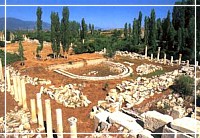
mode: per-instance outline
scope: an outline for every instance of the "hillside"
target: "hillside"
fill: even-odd
[[[7,30],[28,30],[26,29],[33,30],[35,27],[36,29],[36,22],[32,21],[24,21],[19,19],[8,17],[6,21],[7,21]],[[50,29],[50,24],[45,22],[43,22],[43,29],[48,30]],[[0,18],[0,30],[1,30],[5,29],[3,28],[5,20],[3,19],[5,18]]]

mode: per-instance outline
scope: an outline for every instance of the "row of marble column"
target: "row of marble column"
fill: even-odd
[[[158,47],[157,57],[157,61],[161,60],[160,59],[160,49],[162,48]],[[181,65],[182,54],[179,54],[178,66],[179,65]],[[166,59],[166,53],[164,53],[164,55],[163,64],[167,64]],[[148,47],[146,45],[145,50],[145,59],[147,59],[147,51]],[[170,65],[174,66],[173,65],[173,56],[171,56]],[[189,66],[189,60],[186,60],[186,66],[190,67]],[[153,61],[153,54],[151,54],[151,61]]]
[[[44,126],[43,111],[42,104],[41,93],[37,93],[36,96],[37,102],[35,105],[35,99],[31,99],[30,101],[31,109],[31,123],[37,123],[38,125],[38,132],[44,131]],[[53,136],[52,129],[53,131],[52,124],[52,117],[51,106],[50,99],[46,99],[45,102],[45,109],[46,117],[47,137],[49,138],[53,138]],[[62,114],[62,110],[60,109],[56,109],[56,116],[57,130],[57,137],[59,138],[63,138],[63,125]],[[74,117],[72,117],[68,119],[69,125],[70,123],[70,128],[71,138],[77,138],[77,127],[76,122],[77,124],[77,119]],[[37,117],[38,114],[38,119]],[[37,108],[37,112],[36,110]]]
[[[13,96],[15,101],[18,102],[18,106],[23,106],[24,111],[25,110],[28,110],[27,103],[26,93],[25,78],[18,75],[14,75],[12,76],[11,77],[10,72],[8,67],[6,70],[6,77],[7,87],[7,91]]]

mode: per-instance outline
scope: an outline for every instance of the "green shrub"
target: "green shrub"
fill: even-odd
[[[193,94],[194,90],[194,78],[189,77],[191,76],[184,75],[179,76],[176,80],[175,78],[175,82],[172,88],[176,94],[177,93],[178,93],[184,96],[188,96]]]
[[[0,41],[0,47],[5,47],[5,42],[4,41]]]
[[[15,54],[7,53],[6,54],[6,63],[7,65],[17,61],[20,61],[20,56],[18,54],[14,53]],[[2,50],[0,50],[0,57],[2,60],[2,65],[5,66],[5,52]]]

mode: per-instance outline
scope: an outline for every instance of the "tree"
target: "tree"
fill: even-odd
[[[61,31],[60,29],[61,33],[61,43],[63,48],[64,58],[65,56],[66,51],[70,50],[69,49],[70,38],[69,23],[69,11],[68,7],[63,7],[62,15],[63,17],[61,21]]]
[[[128,36],[128,28],[127,23],[125,23],[124,28],[124,34],[126,40]]]
[[[6,30],[6,41],[10,41],[10,31]]]
[[[130,22],[128,26],[129,38],[130,38],[132,31],[131,25]]]
[[[42,11],[41,7],[38,7],[37,10],[36,15],[37,13],[37,40],[39,41],[40,45],[38,45],[36,52],[37,52],[37,56],[41,56],[39,54],[40,52],[43,48],[43,40],[42,25],[42,18],[41,20],[42,15]]]
[[[151,11],[151,14],[149,22],[149,46],[152,53],[155,53],[157,47],[156,40],[156,24],[155,20],[156,18],[155,11],[153,8]]]
[[[85,39],[86,38],[87,30],[87,26],[85,22],[84,18],[82,18],[81,25],[81,40]]]
[[[94,32],[94,24],[92,24],[92,26],[91,30],[92,28],[91,33],[93,36]]]
[[[51,40],[52,46],[51,44],[53,53],[54,54],[54,58],[59,56],[60,52],[60,25],[58,13],[52,12],[51,15]]]
[[[144,23],[145,21],[144,26],[145,30],[144,31],[144,41],[145,45],[147,45],[149,41],[148,42],[149,34],[149,17],[145,16],[145,20]]]
[[[21,65],[24,65],[24,52],[23,54],[24,51],[21,41],[19,41],[19,45],[18,52],[20,57],[21,63]]]
[[[138,20],[138,43],[141,43],[141,28],[142,16],[142,12],[140,10]]]
[[[75,21],[70,21],[69,24],[70,38],[70,42],[76,42],[77,40],[80,36],[79,31],[80,27],[80,23],[79,23]]]
[[[157,33],[155,34],[157,34],[156,38],[159,42],[160,45],[162,45],[163,38],[163,34],[162,23],[160,18],[158,18],[157,21]],[[162,49],[163,49],[163,48],[162,47]]]
[[[89,30],[92,35],[92,26],[89,22]]]
[[[174,53],[175,50],[176,52],[174,45],[175,45],[175,41],[176,31],[174,28],[172,23],[171,22],[170,27],[168,41],[168,50],[167,48],[168,53]],[[173,55],[175,54],[170,54]]]
[[[194,61],[195,55],[194,57],[195,49],[195,18],[193,17],[190,19],[188,31],[188,36],[187,41],[188,47],[186,48],[188,48],[190,52],[188,53],[190,61]]]
[[[178,28],[180,27],[184,27],[185,25],[185,7],[179,6],[180,7],[175,6],[173,9],[172,16],[172,22],[175,29],[176,30],[180,29]]]
[[[134,46],[138,45],[138,23],[137,19],[134,19],[133,24],[133,44]]]

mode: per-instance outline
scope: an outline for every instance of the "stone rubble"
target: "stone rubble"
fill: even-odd
[[[79,107],[86,107],[92,102],[87,99],[87,96],[83,95],[83,94],[80,89],[82,89],[83,85],[79,84],[80,85],[74,84],[68,84],[64,86],[61,86],[57,88],[54,86],[53,85],[48,87],[49,88],[43,88],[45,87],[41,86],[40,91],[41,94],[46,94],[52,99],[56,101],[57,103],[62,104],[66,107],[74,108]]]
[[[12,76],[19,75],[22,77],[25,77],[25,82],[30,84],[33,85],[50,85],[51,83],[51,81],[49,80],[47,80],[35,77],[34,78],[27,75],[22,76],[20,72],[19,71],[14,69],[14,67],[8,66],[7,69],[9,69],[11,76],[11,80],[12,78]]]
[[[167,110],[168,114],[172,116],[174,119],[179,118],[180,118],[184,117],[193,112],[194,105],[190,104],[190,107],[187,107],[187,109],[184,103],[184,100],[180,95],[176,94],[171,94],[169,95],[160,101],[159,100],[156,104],[156,107],[159,109],[163,109]]]
[[[156,71],[157,70],[162,70],[164,69],[160,66],[158,66],[151,64],[145,64],[147,63],[143,64],[137,67],[136,70],[138,75],[145,75]]]
[[[18,135],[21,136],[21,137],[26,135],[26,136],[30,137],[34,137],[35,134],[33,133],[36,133],[36,130],[31,128],[30,119],[30,113],[29,111],[25,111],[22,109],[18,109],[17,105],[14,109],[15,110],[10,110],[10,112],[7,112],[6,117],[6,132],[9,133],[22,133]],[[0,132],[3,133],[5,132],[4,124],[5,122],[4,117],[1,117],[0,120]],[[15,134],[10,134],[8,135],[12,136]],[[24,133],[26,133],[26,134],[22,134]]]

